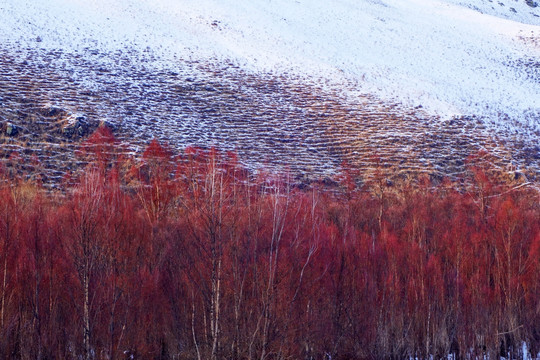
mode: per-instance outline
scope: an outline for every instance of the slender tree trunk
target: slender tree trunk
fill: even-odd
[[[273,314],[272,303],[275,299],[275,292],[276,278],[278,274],[277,265],[278,267],[280,245],[285,225],[285,219],[288,207],[289,196],[288,192],[286,201],[281,210],[280,195],[277,189],[273,199],[273,213],[272,234],[269,258],[268,271],[268,280],[263,307],[263,313],[264,319],[262,339],[262,348],[260,360],[264,360],[267,355],[267,349],[269,341],[269,334],[270,326],[273,320]]]
[[[2,295],[0,307],[0,331],[3,329],[4,325],[4,320],[5,302],[7,283],[7,255],[4,251],[3,273],[2,290]]]
[[[53,260],[52,254],[49,254],[49,295],[48,302],[49,316],[47,326],[48,341],[48,345],[51,346],[53,337],[52,331],[54,314],[53,316],[53,312],[53,276],[53,269],[52,258]],[[52,352],[53,350],[51,347],[50,351]]]
[[[6,218],[6,230],[5,234],[6,236],[4,240],[3,251],[3,270],[2,291],[2,295],[0,307],[0,333],[4,327],[5,303],[7,286],[7,272],[8,252],[8,248],[10,241],[11,235],[11,229],[10,224]]]
[[[212,311],[210,322],[211,320],[212,349],[211,358],[213,360],[217,359],[218,352],[219,346],[219,332],[220,304],[221,270],[221,258],[216,263],[213,270],[212,279],[212,300],[211,313]]]
[[[112,293],[112,308],[110,313],[109,328],[109,360],[115,360],[115,338],[114,334],[116,326],[116,309],[117,301],[121,295],[120,291],[117,295],[116,290],[117,292],[116,280],[114,280],[112,287],[113,288]]]
[[[35,309],[34,317],[36,322],[36,334],[38,347],[37,360],[41,360],[42,356],[41,323],[41,319],[39,299],[40,287],[39,289],[40,277],[39,272],[36,268],[35,279],[35,289],[34,293]],[[36,259],[36,266],[39,261],[40,260]]]
[[[89,304],[89,275],[88,270],[86,267],[83,271],[83,332],[83,341],[85,356],[85,360],[91,360],[90,345],[90,327]],[[85,266],[87,267],[87,263]]]
[[[191,327],[193,339],[195,346],[197,354],[197,359],[200,360],[202,359],[198,343],[196,336],[195,327],[195,305],[194,296],[192,292],[192,316]]]

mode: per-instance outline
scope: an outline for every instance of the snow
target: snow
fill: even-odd
[[[139,53],[149,53],[156,58],[154,67],[173,67],[177,58],[238,64],[247,71],[281,74],[304,78],[320,85],[341,90],[352,98],[362,93],[371,93],[384,100],[400,102],[409,107],[421,106],[433,114],[446,118],[457,115],[477,115],[498,126],[511,127],[518,123],[523,132],[534,133],[540,130],[540,78],[531,75],[528,67],[540,63],[540,7],[533,8],[520,0],[333,0],[115,0],[4,0],[0,6],[0,48],[37,48],[81,52],[85,49],[94,49],[102,53],[112,53],[132,48]]]

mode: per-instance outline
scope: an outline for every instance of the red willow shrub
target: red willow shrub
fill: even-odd
[[[302,191],[284,179],[264,175],[254,179],[232,153],[189,148],[176,159],[168,148],[153,141],[138,161],[121,156],[111,132],[102,129],[83,146],[83,157],[92,158],[83,174],[60,194],[48,193],[37,185],[14,178],[4,171],[0,189],[0,358],[26,359],[387,359],[443,357],[522,357],[523,345],[535,356],[540,350],[540,193],[526,186],[515,188],[492,179],[486,170],[472,167],[466,188],[446,184],[434,185],[425,179],[410,183],[391,183],[375,177],[359,188],[351,171],[337,178],[339,186],[331,189],[316,185]]]

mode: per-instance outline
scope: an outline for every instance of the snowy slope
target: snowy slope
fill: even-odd
[[[343,90],[353,97],[358,93],[371,93],[388,100],[401,102],[408,106],[419,106],[443,117],[462,114],[484,116],[492,123],[509,126],[501,120],[501,114],[507,114],[522,127],[520,131],[529,133],[540,130],[540,81],[536,67],[540,60],[540,7],[532,7],[520,0],[468,0],[217,0],[92,0],[3,0],[0,6],[0,49],[28,47],[78,52],[86,48],[107,52],[130,48],[151,53],[158,59],[154,67],[173,67],[176,58],[216,61],[231,61],[250,71],[290,74]]]
[[[478,0],[474,1],[462,0],[445,0],[448,2],[454,4],[463,6],[477,11],[481,13],[495,16],[523,23],[537,25],[540,23],[540,3],[536,0],[507,0],[503,1],[499,0]]]

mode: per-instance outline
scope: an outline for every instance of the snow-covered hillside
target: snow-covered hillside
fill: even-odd
[[[483,148],[495,154],[500,166],[520,169],[527,166],[538,177],[540,170],[540,9],[531,0],[230,0],[3,0],[0,4],[0,127],[11,121],[21,126],[20,140],[39,152],[39,159],[50,158],[33,134],[33,128],[46,128],[48,141],[62,145],[62,122],[53,106],[76,118],[82,116],[93,121],[106,120],[124,132],[123,137],[141,146],[153,136],[179,149],[188,145],[213,146],[237,150],[250,166],[284,165],[303,174],[326,174],[335,170],[343,160],[368,170],[371,154],[378,154],[388,165],[404,171],[449,175],[463,171],[465,158]],[[21,147],[10,139],[0,149],[4,154]],[[51,133],[61,134],[59,139],[51,140]],[[28,123],[37,116],[41,122]]]
[[[463,6],[477,11],[481,13],[495,16],[523,23],[537,25],[540,23],[540,15],[539,11],[540,3],[536,0],[477,0],[473,1],[469,0],[445,0],[450,3]]]
[[[495,117],[500,113],[507,113],[526,122],[523,113],[536,113],[540,107],[540,87],[537,69],[532,75],[528,67],[538,66],[540,56],[540,7],[533,7],[520,0],[491,1],[487,0],[341,0],[337,1],[315,0],[118,0],[113,2],[102,0],[4,0],[0,7],[0,46],[26,46],[52,49],[77,50],[91,48],[115,50],[130,47],[155,53],[166,64],[174,61],[175,56],[183,58],[230,60],[248,69],[257,71],[301,74],[317,81],[339,86],[346,80],[356,85],[346,90],[374,93],[385,99],[397,99],[408,105],[423,107],[442,115],[471,114]],[[524,22],[511,21],[501,16]]]

